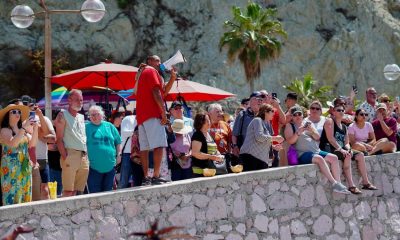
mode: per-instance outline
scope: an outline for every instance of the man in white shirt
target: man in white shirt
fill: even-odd
[[[121,123],[121,137],[122,141],[121,143],[122,149],[120,155],[121,153],[121,168],[119,186],[117,186],[121,189],[130,187],[129,179],[132,174],[133,176],[133,163],[130,159],[131,151],[131,145],[132,135],[137,124],[135,115],[129,115],[125,117],[124,118]]]

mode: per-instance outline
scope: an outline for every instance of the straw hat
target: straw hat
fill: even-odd
[[[171,127],[174,133],[181,134],[186,134],[190,132],[191,131],[191,127],[189,126],[185,126],[184,121],[181,119],[175,119],[172,124]]]
[[[21,121],[23,121],[27,119],[29,115],[29,111],[30,111],[29,107],[28,107],[24,105],[19,105],[11,104],[0,110],[0,124],[2,123],[3,119],[7,112],[8,112],[11,110],[20,110],[21,112]]]

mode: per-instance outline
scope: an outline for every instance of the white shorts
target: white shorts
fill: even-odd
[[[161,125],[160,120],[161,119],[156,118],[153,118],[146,120],[143,124],[139,125],[138,129],[139,131],[139,138],[140,150],[146,151],[147,150],[152,150],[156,148],[163,147],[167,147],[167,138],[165,126]]]

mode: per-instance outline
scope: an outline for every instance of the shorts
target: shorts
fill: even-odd
[[[156,148],[165,147],[167,147],[167,139],[166,130],[164,126],[160,124],[160,119],[156,118],[152,118],[147,120],[143,123],[144,124],[139,125],[139,139],[140,149],[141,151],[152,150]]]
[[[89,162],[87,158],[87,152],[71,149],[67,149],[67,158],[64,160],[60,159],[60,162],[62,170],[62,182],[64,191],[84,191],[87,181],[89,170]]]
[[[353,149],[351,150],[352,156],[351,160],[353,160],[354,162],[356,155],[361,154],[365,155],[364,154],[364,153],[360,151],[354,150]],[[345,159],[344,155],[340,152],[338,151],[334,151],[333,154],[337,156],[339,160],[344,161]]]
[[[323,151],[319,151],[318,153],[310,152],[306,152],[301,155],[298,160],[299,160],[299,164],[310,164],[312,163],[312,159],[315,155],[319,155],[324,158],[330,153]]]
[[[38,159],[40,174],[42,184],[43,183],[48,183],[49,181],[49,169],[48,160],[46,159]]]

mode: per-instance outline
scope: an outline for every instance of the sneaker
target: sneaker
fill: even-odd
[[[351,193],[343,184],[339,182],[335,182],[332,186],[333,192],[344,194],[351,194]]]
[[[149,177],[145,177],[142,182],[142,186],[148,186],[152,185],[152,179]]]
[[[163,184],[169,182],[169,181],[163,178],[159,177],[153,177],[151,181],[151,184],[154,185],[158,185]]]

